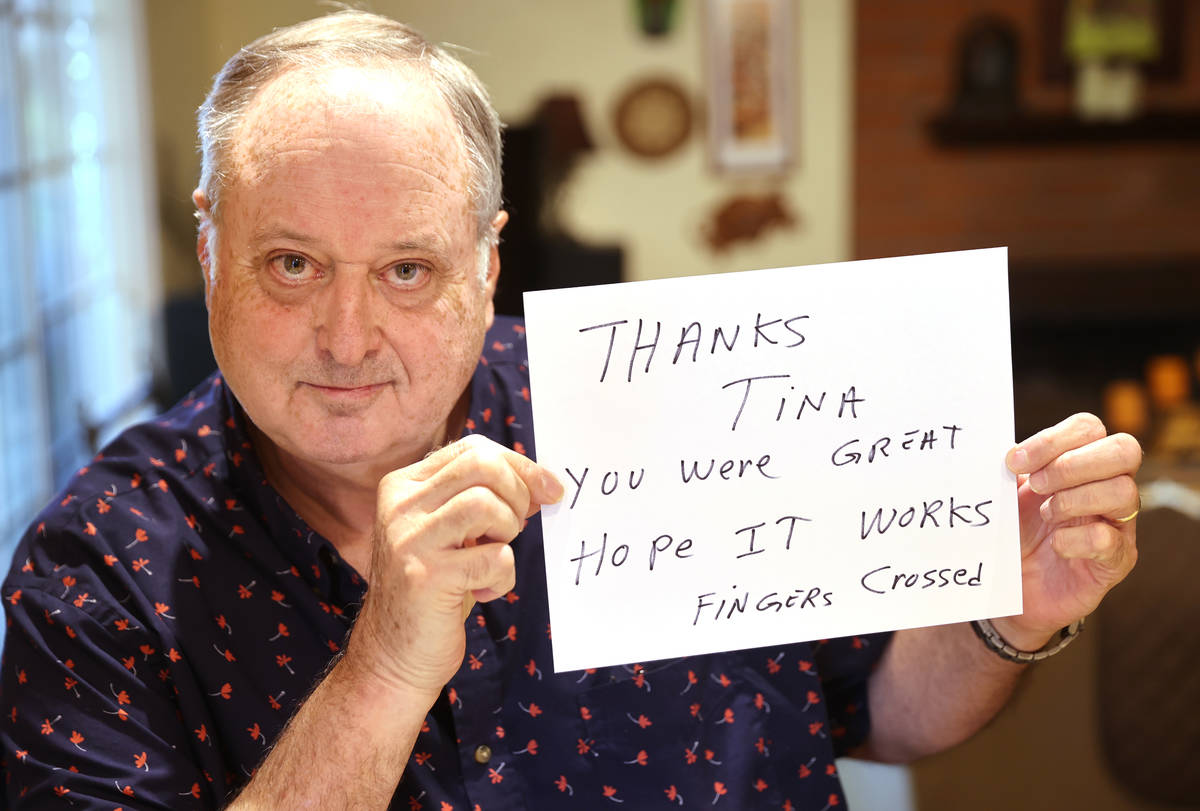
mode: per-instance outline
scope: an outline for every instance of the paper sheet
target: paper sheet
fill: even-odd
[[[526,293],[525,307],[538,461],[554,471],[566,487],[565,500],[542,511],[555,671],[563,671],[1014,614],[1022,610],[1015,484],[1003,461],[1014,440],[1006,248]]]

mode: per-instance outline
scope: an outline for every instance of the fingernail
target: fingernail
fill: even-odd
[[[1043,520],[1047,522],[1051,522],[1053,518],[1053,512],[1051,504],[1053,499],[1047,499],[1040,504],[1039,511]]]
[[[551,499],[550,503],[558,503],[562,498],[565,491],[562,485],[555,476],[549,473],[543,473],[543,480],[544,486]]]
[[[1042,471],[1037,471],[1030,476],[1028,481],[1032,490],[1037,493],[1042,493],[1046,492],[1048,485],[1048,476]]]
[[[1028,462],[1028,453],[1024,448],[1018,447],[1011,452],[1008,467],[1015,473],[1025,472],[1025,467]]]

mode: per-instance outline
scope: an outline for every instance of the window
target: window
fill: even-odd
[[[0,0],[0,558],[7,565],[13,547],[33,515],[115,432],[155,410],[150,396],[155,367],[161,363],[158,316],[161,299],[142,9],[141,0]]]

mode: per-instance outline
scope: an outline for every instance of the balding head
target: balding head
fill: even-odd
[[[496,237],[491,224],[501,204],[501,148],[499,119],[481,82],[465,64],[409,27],[380,15],[357,11],[342,11],[275,31],[247,45],[232,57],[217,75],[198,116],[202,168],[198,191],[208,207],[201,214],[201,227],[209,230],[208,240],[214,242],[219,224],[222,192],[235,173],[237,158],[247,147],[246,117],[259,93],[290,71],[329,72],[348,67],[392,68],[427,82],[446,106],[458,130],[468,172],[467,187],[481,243],[493,243]]]

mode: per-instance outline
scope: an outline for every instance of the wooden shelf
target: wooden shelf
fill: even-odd
[[[1103,143],[1168,142],[1200,144],[1200,109],[1169,111],[1148,111],[1134,119],[1119,122],[1085,121],[1068,114],[1020,113],[1012,116],[995,118],[967,117],[950,113],[942,113],[929,120],[927,126],[931,139],[940,146],[951,148],[1046,146]]]
[[[1111,326],[1133,322],[1189,323],[1200,326],[1200,256],[1178,256],[1109,258],[1086,261],[1015,259],[1010,262],[1009,288],[1012,322],[1034,325],[1105,324]]]

